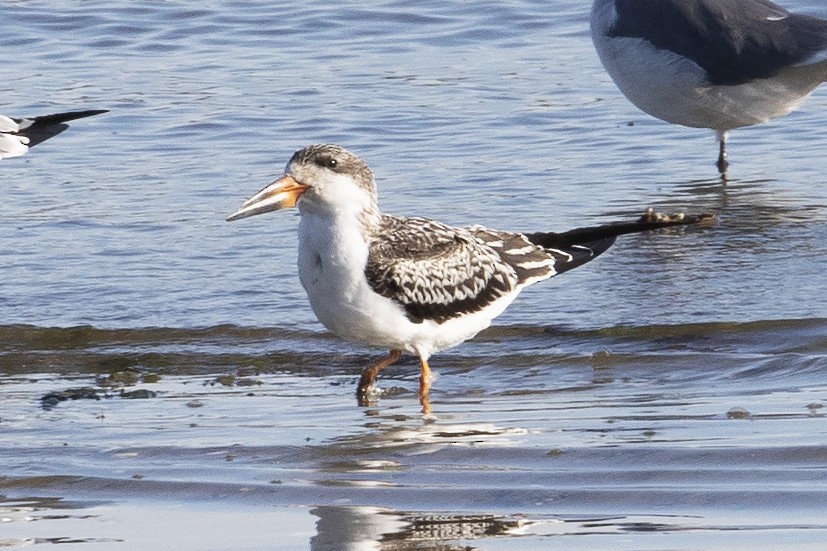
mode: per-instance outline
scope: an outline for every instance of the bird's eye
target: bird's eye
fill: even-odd
[[[338,161],[334,158],[330,158],[326,160],[325,165],[327,168],[334,169],[338,166]]]

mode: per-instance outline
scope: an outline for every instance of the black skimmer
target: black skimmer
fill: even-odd
[[[813,16],[793,13],[767,0],[594,0],[591,17],[592,38],[601,62],[624,95],[636,106],[648,114],[674,124],[715,130],[719,143],[718,170],[726,181],[728,163],[726,147],[729,130],[766,122],[794,111],[827,77],[827,20]]]
[[[389,349],[389,356],[363,370],[357,393],[360,404],[368,403],[378,372],[398,360],[402,352],[418,355],[421,366],[419,396],[425,412],[429,411],[430,356],[471,338],[489,325],[510,304],[524,287],[580,266],[608,250],[618,235],[709,220],[711,216],[664,216],[649,212],[639,221],[577,229],[561,233],[521,233],[493,230],[481,226],[453,227],[427,218],[391,216],[380,211],[373,172],[359,157],[337,145],[312,145],[295,153],[286,166],[285,174],[245,202],[242,207],[226,219],[230,221],[297,205],[300,215],[298,234],[298,273],[315,315],[324,326],[342,338]]]
[[[68,128],[67,122],[77,119],[104,113],[108,110],[84,110],[27,118],[10,118],[0,114],[0,159],[20,156],[26,154],[30,148],[62,132]]]

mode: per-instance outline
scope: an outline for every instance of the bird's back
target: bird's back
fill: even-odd
[[[746,83],[757,79],[773,77],[787,67],[811,63],[824,59],[827,48],[827,20],[807,15],[791,13],[779,6],[765,0],[613,0],[618,19],[606,30],[608,38],[623,37],[644,39],[657,48],[673,52],[694,62],[706,72],[710,84],[731,86]]]

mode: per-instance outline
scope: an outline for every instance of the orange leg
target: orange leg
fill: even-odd
[[[401,354],[401,350],[390,350],[388,356],[384,358],[375,364],[365,368],[362,372],[357,390],[357,399],[360,406],[364,406],[369,405],[369,398],[370,392],[374,385],[379,372],[399,360]]]
[[[421,367],[419,393],[420,404],[422,405],[422,412],[426,414],[430,413],[431,409],[429,396],[431,377],[431,371],[427,359],[420,357]]]

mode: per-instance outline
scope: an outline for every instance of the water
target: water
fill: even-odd
[[[562,0],[555,3],[522,1],[480,6],[457,3],[350,2],[344,5],[187,3],[13,2],[2,5],[3,113],[14,116],[103,107],[111,113],[81,121],[21,159],[3,160],[4,200],[0,206],[0,442],[0,547],[54,542],[79,548],[156,549],[462,549],[761,550],[825,548],[827,341],[827,217],[825,91],[819,89],[798,112],[769,124],[733,132],[730,150],[732,183],[723,188],[715,177],[716,144],[709,132],[669,126],[635,110],[618,92],[596,60],[587,32],[588,4]],[[492,328],[473,341],[434,357],[433,414],[422,416],[415,395],[418,366],[411,357],[383,374],[379,405],[360,409],[352,393],[360,369],[382,352],[337,340],[316,323],[295,275],[295,213],[277,213],[227,225],[223,217],[279,174],[293,150],[313,142],[339,142],[364,157],[377,174],[385,211],[519,230],[560,230],[638,216],[645,207],[719,214],[716,227],[626,237],[598,261],[527,290]],[[79,399],[43,404],[40,397],[62,392]],[[788,1],[789,8],[824,10],[818,3]]]

